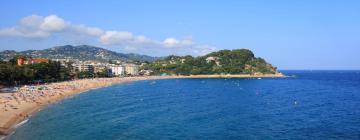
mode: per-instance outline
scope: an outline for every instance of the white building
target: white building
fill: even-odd
[[[73,65],[73,69],[77,72],[94,72],[94,68],[93,65],[87,64],[73,64],[72,67]]]
[[[151,70],[140,70],[139,73],[139,75],[149,76],[154,72]]]
[[[124,76],[125,74],[125,67],[120,65],[113,65],[115,66],[110,66],[111,72],[113,76]]]

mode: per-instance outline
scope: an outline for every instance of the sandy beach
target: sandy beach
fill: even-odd
[[[136,77],[110,78],[105,78],[85,79],[69,81],[54,83],[32,86],[23,86],[19,88],[16,92],[12,93],[0,93],[0,135],[6,135],[12,132],[16,127],[16,125],[25,120],[33,113],[39,110],[49,104],[54,103],[72,95],[84,92],[92,89],[109,86],[115,84],[135,81],[142,80],[163,79],[180,78],[244,78],[277,77],[285,77],[280,73],[276,74],[254,75],[202,75],[180,76],[158,76]]]

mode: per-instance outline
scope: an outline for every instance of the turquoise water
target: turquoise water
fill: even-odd
[[[296,77],[289,78],[237,79],[174,79],[143,81],[128,83],[90,91],[85,94],[80,94],[48,107],[31,117],[29,121],[18,129],[10,138],[16,140],[47,140],[118,139],[209,139],[335,139],[360,139],[360,71],[284,71],[288,75],[292,75]]]

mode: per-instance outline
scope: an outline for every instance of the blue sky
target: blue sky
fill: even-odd
[[[0,6],[0,50],[11,49],[15,50],[42,49],[60,45],[70,44],[74,45],[85,44],[97,46],[120,52],[131,52],[159,56],[174,54],[182,55],[186,54],[199,55],[215,50],[245,48],[251,49],[256,55],[264,58],[280,69],[360,69],[360,14],[360,1],[340,0],[307,0],[297,1],[293,0],[273,1],[264,0],[238,1],[231,0],[217,1],[195,1],[191,0],[165,1],[148,0],[108,1],[88,1],[84,0],[74,1],[38,1],[34,0],[20,1],[3,1]]]

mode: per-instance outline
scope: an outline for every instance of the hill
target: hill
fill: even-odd
[[[255,56],[250,50],[244,49],[238,49],[234,50],[223,50],[215,52],[210,53],[206,55],[197,57],[187,56],[177,56],[171,55],[162,60],[155,61],[144,66],[144,69],[148,69],[153,71],[157,74],[161,74],[164,73],[168,74],[185,75],[192,75],[207,74],[205,75],[214,74],[273,74],[278,73],[277,68],[268,63],[263,59]]]
[[[67,45],[63,46],[59,46],[47,49],[41,50],[30,50],[18,52],[11,50],[7,50],[0,52],[0,59],[10,59],[17,55],[23,55],[32,57],[37,58],[60,59],[70,59],[87,60],[106,61],[111,60],[134,61],[154,61],[160,58],[158,57],[153,57],[145,55],[141,55],[132,53],[127,54],[123,53],[120,53],[97,47],[85,45],[74,46],[70,45]]]

